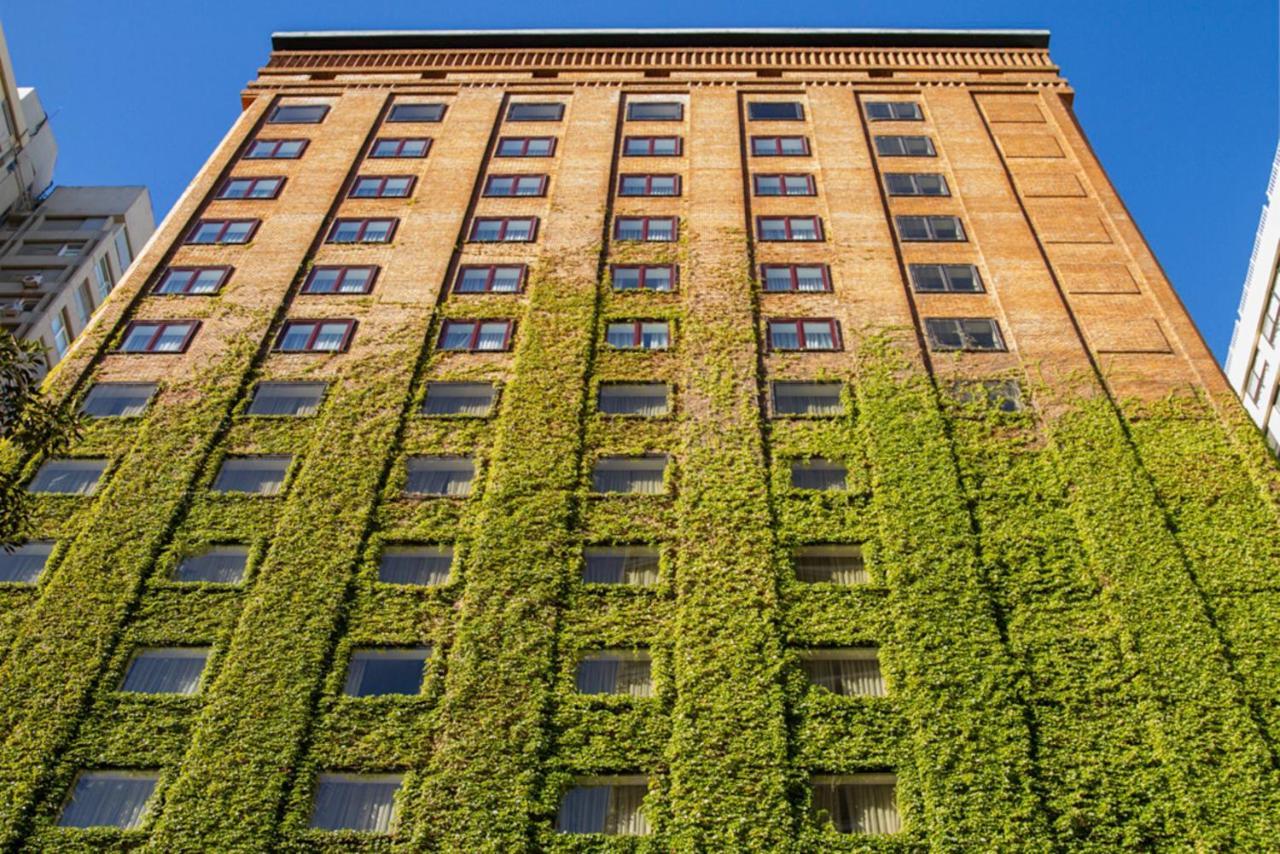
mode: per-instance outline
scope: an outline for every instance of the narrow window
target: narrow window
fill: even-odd
[[[583,583],[652,586],[658,584],[659,572],[659,551],[655,548],[644,546],[617,546],[613,547],[589,547],[584,550],[584,560]]]
[[[284,177],[261,177],[257,178],[230,178],[221,187],[216,197],[221,200],[260,200],[273,199],[277,197],[285,181]]]
[[[424,415],[435,416],[452,416],[485,417],[491,415],[496,395],[496,389],[492,383],[484,382],[428,382],[422,411]]]
[[[446,351],[497,352],[510,350],[513,322],[509,320],[448,320],[443,323],[438,341],[438,349]]]
[[[309,140],[299,139],[286,140],[258,139],[253,141],[243,157],[247,159],[296,159],[301,157],[307,146]]]
[[[378,138],[370,150],[369,157],[376,159],[420,158],[428,156],[432,140],[428,138]]]
[[[675,175],[632,174],[620,176],[618,193],[622,196],[679,196],[681,189],[680,177]]]
[[[558,122],[563,118],[564,105],[560,103],[548,102],[518,102],[510,104],[507,111],[506,120],[511,122],[538,121]]]
[[[773,411],[775,416],[836,416],[844,414],[844,409],[841,399],[842,384],[838,382],[812,382],[776,381],[772,383]]]
[[[440,103],[402,103],[393,105],[386,119],[387,122],[397,123],[404,122],[424,122],[429,123],[440,122],[445,114],[446,106]]]
[[[90,496],[96,492],[101,478],[106,469],[108,460],[103,459],[68,458],[70,459],[52,459],[44,462],[28,486],[28,491],[33,493]]]
[[[286,322],[277,337],[274,349],[278,352],[291,353],[314,352],[339,352],[345,350],[349,343],[355,327],[355,320],[296,320]]]
[[[319,123],[324,120],[329,109],[328,105],[279,105],[272,110],[267,120],[270,124],[295,124]]]
[[[810,150],[807,137],[799,136],[752,136],[751,141],[752,156],[809,156]]]
[[[69,349],[72,337],[70,320],[65,308],[56,311],[51,320],[51,329],[55,344],[55,349],[59,358],[63,357]]]
[[[1023,406],[1020,382],[1012,379],[996,380],[958,380],[951,383],[950,391],[952,398],[958,403],[965,405],[981,403],[1007,413],[1021,412]]]
[[[611,276],[611,286],[614,291],[647,290],[668,292],[674,289],[677,273],[676,265],[612,265],[610,270]]]
[[[677,219],[673,217],[618,217],[615,221],[615,239],[622,241],[671,242],[676,241],[677,227]]]
[[[499,141],[496,153],[496,157],[549,157],[554,155],[556,143],[555,137],[503,137]]]
[[[88,323],[92,315],[95,308],[93,298],[88,285],[88,281],[82,281],[78,287],[73,291],[80,321],[82,325]]]
[[[154,290],[155,294],[174,295],[207,295],[217,293],[230,277],[234,268],[227,266],[213,267],[168,267]]]
[[[608,383],[600,385],[598,393],[598,408],[600,412],[612,415],[624,415],[646,417],[660,417],[669,413],[668,386],[663,383]]]
[[[843,463],[821,458],[814,458],[805,460],[793,460],[790,465],[790,480],[792,488],[804,490],[833,491],[847,491],[847,468]]]
[[[209,653],[209,648],[160,648],[139,650],[130,661],[120,690],[126,692],[149,694],[168,694],[191,695],[197,693]]]
[[[538,222],[537,217],[505,217],[503,218],[477,218],[473,219],[468,241],[473,242],[530,242],[535,239]]]
[[[252,238],[259,224],[259,220],[205,220],[201,219],[188,234],[186,244],[221,245],[235,245],[248,243]]]
[[[877,650],[873,648],[862,649],[828,650],[805,653],[801,661],[804,671],[812,684],[843,696],[883,697],[886,693]]]
[[[261,456],[232,457],[223,461],[212,487],[214,492],[228,494],[248,494],[264,496],[276,496],[283,490],[286,474],[292,458],[288,455],[265,455]]]
[[[683,104],[679,102],[664,102],[628,101],[626,120],[631,121],[680,121],[683,117]]]
[[[958,350],[963,351],[1002,351],[1006,349],[996,321],[989,318],[925,318],[926,330],[932,349],[940,351]]]
[[[311,269],[302,288],[303,294],[368,294],[372,289],[379,270],[377,266],[316,266]]]
[[[80,772],[58,819],[58,826],[77,828],[108,827],[130,830],[140,827],[147,815],[150,801],[158,779],[158,773],[150,771],[100,770]]]
[[[812,781],[814,812],[820,822],[830,822],[838,833],[851,834],[883,835],[896,833],[901,829],[896,797],[896,776],[892,774],[861,774],[839,777],[814,777]]]
[[[363,649],[354,651],[348,665],[344,691],[347,696],[362,697],[393,695],[416,695],[420,693],[427,661],[431,654],[431,647],[396,649]]]
[[[407,474],[405,492],[410,495],[447,497],[465,497],[470,495],[475,474],[473,460],[467,457],[442,457],[418,456],[409,458],[406,464]]]
[[[308,417],[317,413],[327,385],[323,382],[259,382],[256,387],[246,414],[259,416]]]
[[[936,153],[931,139],[926,136],[913,136],[903,135],[899,136],[885,135],[875,137],[875,143],[878,155],[885,157],[895,157],[910,156],[933,157]]]
[[[172,576],[173,581],[183,583],[237,584],[243,579],[248,557],[248,548],[242,545],[218,545],[206,549],[197,554],[186,556],[179,562]]]
[[[824,319],[782,320],[768,320],[768,337],[770,349],[780,351],[832,351],[841,349],[841,340],[835,319]]]
[[[581,834],[600,834],[618,836],[641,836],[650,834],[649,824],[642,811],[642,804],[648,788],[647,780],[643,777],[604,777],[581,779],[563,795],[557,815],[556,828],[558,833]]]
[[[336,219],[331,227],[325,242],[339,244],[362,243],[387,243],[392,240],[398,224],[398,219]]]
[[[893,120],[919,121],[923,119],[923,114],[916,102],[870,102],[865,105],[868,118],[872,121]]]
[[[793,554],[793,566],[797,580],[804,583],[825,583],[849,586],[866,584],[870,581],[860,546],[847,545],[812,545],[797,548]]]
[[[1254,404],[1258,402],[1265,386],[1269,368],[1269,363],[1261,357],[1261,353],[1255,353],[1254,359],[1246,389],[1246,395]]]
[[[753,176],[754,191],[756,196],[812,196],[816,194],[815,184],[811,175],[805,174],[758,174]]]
[[[527,175],[493,175],[488,177],[485,185],[483,195],[487,197],[540,197],[545,195],[547,180],[546,175],[531,174]]]
[[[823,240],[822,226],[818,217],[787,216],[789,217],[757,217],[757,238],[762,241],[794,241],[801,242]]]
[[[667,456],[658,454],[638,457],[602,457],[595,462],[592,475],[592,488],[595,493],[606,494],[610,493],[656,495],[664,492],[664,476],[668,461]]]
[[[396,817],[395,798],[402,785],[402,777],[398,775],[346,774],[321,774],[318,779],[310,822],[311,829],[332,831],[350,831],[375,834],[385,834],[391,831]]]
[[[943,292],[970,293],[980,293],[984,290],[981,278],[975,265],[967,264],[912,264],[909,269],[914,290],[920,293]]]
[[[621,321],[608,323],[606,329],[606,342],[609,346],[620,349],[666,350],[669,346],[669,324],[665,321]]]
[[[954,216],[936,215],[934,216],[896,216],[895,220],[900,238],[904,241],[946,242],[962,242],[966,240],[964,228],[959,218]]]
[[[754,121],[799,121],[804,119],[804,112],[803,105],[798,102],[749,102],[748,107],[748,119]]]
[[[399,546],[385,548],[380,557],[378,579],[381,583],[412,586],[438,586],[448,583],[453,556],[453,546],[442,545],[438,546]]]
[[[114,280],[107,257],[104,255],[99,258],[94,266],[94,272],[98,293],[101,300],[105,300],[107,298],[114,286]]]
[[[416,179],[411,176],[358,176],[352,184],[349,194],[350,198],[406,198],[411,195]]]
[[[950,196],[949,189],[944,176],[932,173],[887,173],[885,177],[886,188],[889,196]]]
[[[138,417],[145,411],[157,388],[156,383],[97,383],[90,390],[81,405],[81,413],[91,418],[130,417]]]
[[[188,320],[186,321],[166,321],[160,322],[134,321],[127,326],[119,351],[123,353],[180,353],[186,350],[199,325],[198,321]]]
[[[0,548],[0,583],[19,584],[35,584],[44,569],[51,554],[53,546],[53,542],[41,541],[39,542],[30,542],[14,548],[10,551]]]
[[[765,292],[823,292],[832,290],[829,268],[824,264],[802,265],[778,265],[766,264],[761,267],[763,284]]]
[[[1280,322],[1280,288],[1273,287],[1260,330],[1261,338],[1270,344],[1274,344],[1278,322]]]
[[[651,697],[652,693],[650,659],[647,652],[637,652],[611,650],[587,655],[578,664],[576,674],[576,688],[579,693],[591,695],[606,694],[618,694],[641,698]]]
[[[623,155],[647,157],[658,156],[679,156],[682,152],[682,138],[678,136],[629,136],[624,139]]]

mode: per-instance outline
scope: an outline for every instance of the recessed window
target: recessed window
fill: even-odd
[[[803,105],[798,102],[749,102],[748,107],[748,120],[757,121],[765,120],[772,121],[799,121],[804,119],[804,112]]]
[[[385,834],[391,831],[395,818],[395,797],[402,784],[401,775],[339,774],[321,774],[318,779],[309,827],[317,830],[344,831],[378,834]]]
[[[918,104],[914,102],[868,102],[866,106],[866,114],[871,121],[893,120],[918,121],[923,119],[923,114]]]
[[[234,268],[227,266],[213,267],[169,267],[153,291],[157,294],[174,295],[205,295],[217,293],[230,277]]]
[[[600,412],[612,415],[623,415],[643,417],[660,417],[669,414],[669,389],[665,383],[607,383],[600,385],[598,393],[598,408]]]
[[[221,200],[258,200],[273,199],[277,197],[285,181],[284,177],[261,177],[257,178],[230,178],[221,187],[216,197]]]
[[[487,178],[484,189],[483,195],[487,197],[539,197],[545,194],[547,179],[545,175],[529,174],[531,175],[494,175]]]
[[[198,321],[190,320],[157,322],[145,321],[134,321],[127,326],[119,351],[123,353],[181,353],[187,349],[199,325]]]
[[[790,465],[790,483],[792,488],[804,490],[833,491],[847,491],[847,468],[843,463],[821,458],[813,458],[804,460],[793,460]]]
[[[991,379],[989,380],[958,380],[951,383],[950,390],[951,397],[958,403],[966,406],[981,403],[1007,413],[1019,412],[1023,409],[1021,386],[1017,380],[1009,379]]]
[[[274,107],[267,119],[268,123],[276,124],[311,123],[319,123],[323,121],[329,109],[329,105],[309,104],[307,105],[281,105]]]
[[[438,341],[438,349],[446,351],[491,352],[505,351],[510,349],[513,322],[509,320],[448,320],[443,323]]]
[[[927,335],[932,349],[942,351],[954,350],[967,351],[1004,351],[1005,347],[998,325],[994,319],[986,318],[926,318],[925,322]]]
[[[96,492],[101,476],[105,472],[108,460],[102,459],[52,459],[43,463],[37,473],[28,486],[28,491],[32,493],[90,496]]]
[[[427,661],[431,654],[431,647],[396,649],[363,649],[354,651],[348,665],[344,691],[347,696],[362,697],[393,695],[416,695],[420,693]]]
[[[149,694],[168,694],[191,695],[197,693],[209,653],[209,648],[158,648],[139,650],[130,661],[120,690],[126,692]]]
[[[773,415],[778,416],[837,416],[845,413],[841,398],[842,384],[838,382],[816,382],[776,381],[772,383]]]
[[[861,548],[853,545],[812,545],[797,548],[793,554],[793,567],[797,580],[804,583],[824,583],[848,586],[867,584],[869,579]]]
[[[415,456],[408,459],[406,464],[407,474],[405,492],[411,495],[430,496],[463,497],[470,495],[475,474],[474,463],[469,457]]]
[[[650,697],[652,693],[650,657],[647,652],[615,651],[603,651],[585,656],[578,664],[576,675],[576,690],[582,694],[620,694],[635,697]]]
[[[259,382],[256,387],[246,414],[257,416],[305,417],[315,415],[318,410],[326,388],[326,382]]]
[[[499,140],[495,156],[500,157],[549,157],[554,155],[556,144],[555,137],[504,137]]]
[[[19,584],[34,584],[42,573],[52,552],[53,543],[46,541],[25,543],[10,550],[0,549],[0,583]]]
[[[757,217],[757,238],[762,241],[794,241],[798,242],[819,241],[824,238],[819,217]]]
[[[752,136],[751,141],[752,156],[808,156],[810,152],[809,144],[807,138],[802,136]]]
[[[838,833],[852,834],[883,835],[896,833],[901,829],[896,799],[896,777],[892,774],[860,774],[846,776],[814,777],[812,783],[814,812],[818,821],[831,823]]]
[[[455,293],[516,293],[522,290],[526,271],[525,265],[497,265],[469,266],[460,267],[455,279],[454,288]]]
[[[937,216],[896,216],[895,220],[900,238],[904,241],[933,242],[962,242],[966,240],[964,228],[959,218],[954,216],[939,215]]]
[[[824,264],[804,265],[776,265],[768,264],[761,267],[763,285],[766,292],[823,292],[832,290],[829,268]]]
[[[374,143],[369,154],[370,159],[420,158],[425,157],[429,152],[432,141],[428,138],[377,138]]]
[[[252,238],[259,224],[259,220],[254,219],[238,220],[205,220],[201,219],[188,234],[185,242],[189,244],[218,245],[235,245],[248,243]]]
[[[149,771],[99,770],[80,772],[58,819],[58,826],[76,828],[112,827],[124,830],[131,830],[140,827],[147,815],[150,801],[158,779],[158,773]]]
[[[384,549],[380,557],[378,579],[382,583],[412,586],[438,586],[448,583],[453,557],[453,546],[438,545],[434,546],[395,546]]]
[[[1254,403],[1258,403],[1267,379],[1270,364],[1262,357],[1261,353],[1255,353],[1249,375],[1244,390],[1245,397]]]
[[[624,139],[623,156],[679,156],[682,152],[682,139],[678,136],[629,136]]]
[[[615,221],[615,239],[622,241],[672,242],[676,239],[677,229],[677,219],[673,217],[617,217]]]
[[[266,139],[257,139],[252,142],[244,155],[245,159],[296,159],[301,157],[307,146],[309,140],[299,139],[278,140]]]
[[[1277,329],[1280,324],[1280,288],[1273,287],[1260,329],[1260,337],[1270,344],[1274,344]]]
[[[536,217],[505,217],[501,218],[473,218],[468,240],[472,242],[530,242],[535,239],[538,222]]]
[[[507,111],[506,120],[512,122],[535,121],[548,121],[557,122],[562,119],[564,111],[564,105],[556,102],[518,102],[510,104]]]
[[[496,395],[496,389],[492,383],[482,382],[428,382],[422,411],[424,415],[435,416],[452,416],[485,417],[491,414]]]
[[[914,156],[932,157],[936,154],[932,140],[928,136],[892,135],[875,136],[876,151],[879,155],[885,157]]]
[[[176,582],[191,583],[236,584],[243,580],[248,558],[248,548],[242,545],[221,545],[208,548],[197,554],[184,557],[175,569],[171,579]]]
[[[884,176],[887,191],[890,196],[950,196],[949,189],[944,176],[932,173],[889,173]]]
[[[81,405],[81,413],[91,418],[130,417],[138,417],[145,411],[157,388],[156,383],[97,383],[90,390]]]
[[[602,457],[595,462],[592,475],[592,488],[595,493],[612,493],[657,495],[664,491],[663,481],[668,462],[667,456],[658,454],[638,457]]]
[[[338,219],[333,222],[325,242],[339,244],[362,243],[387,243],[392,240],[398,223],[397,219]]]
[[[610,265],[610,280],[613,291],[644,290],[662,291],[666,292],[673,290],[677,276],[677,267],[673,265]]]
[[[804,654],[801,661],[803,669],[812,684],[842,696],[882,697],[886,692],[877,650],[873,648],[813,651]]]
[[[919,293],[946,292],[969,293],[980,293],[984,290],[979,273],[975,265],[965,264],[912,264],[909,269],[914,290]]]
[[[34,256],[71,257],[79,257],[83,252],[86,246],[85,242],[40,241],[24,240],[20,249],[16,254]]]
[[[345,319],[343,320],[296,320],[286,322],[278,335],[274,349],[278,352],[291,353],[314,352],[339,352],[345,350],[349,343],[355,327],[355,320]]]
[[[641,809],[648,787],[645,777],[601,777],[580,779],[561,799],[556,821],[556,832],[575,834],[597,834],[621,836],[641,836],[650,834],[649,825]]]
[[[607,323],[606,332],[606,343],[613,348],[623,349],[664,350],[668,348],[670,342],[669,325],[667,321],[638,321],[620,321]]]
[[[628,101],[626,119],[630,121],[680,121],[683,117],[683,104],[679,102]]]
[[[439,103],[401,103],[393,105],[386,119],[387,122],[440,122],[445,114],[446,105]]]
[[[676,175],[633,174],[620,176],[618,195],[625,196],[676,196],[680,195],[681,186],[680,177]]]
[[[227,494],[248,494],[264,496],[274,496],[280,494],[283,489],[288,468],[292,458],[288,455],[268,455],[262,456],[231,457],[223,461],[212,487],[213,492]]]
[[[769,349],[780,351],[833,351],[841,348],[841,340],[835,319],[779,319],[767,321]]]
[[[415,182],[415,178],[411,176],[358,176],[352,185],[349,194],[350,198],[406,198],[411,195]]]
[[[303,286],[301,292],[305,294],[363,294],[371,291],[379,269],[375,266],[316,266],[311,269]]]
[[[630,546],[587,547],[584,551],[583,583],[652,586],[658,584],[659,572],[659,551],[652,546]]]
[[[816,194],[815,184],[811,175],[803,174],[758,174],[753,176],[754,193],[758,196],[812,196]]]

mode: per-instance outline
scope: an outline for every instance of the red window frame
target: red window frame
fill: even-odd
[[[647,197],[672,198],[682,196],[682,181],[680,175],[668,173],[631,173],[619,175],[618,184],[618,195],[628,197]],[[674,184],[672,193],[664,193],[654,194],[653,189],[653,182],[658,179],[672,179]],[[628,179],[644,179],[644,192],[624,192],[625,184]]]
[[[371,159],[389,159],[422,158],[428,156],[432,145],[432,139],[427,137],[377,137],[370,148],[368,156]],[[422,154],[403,154],[405,143],[418,142],[424,143]],[[380,154],[376,153],[380,144],[395,143],[396,147],[395,152],[391,154]]]
[[[226,265],[216,265],[214,266],[174,266],[166,267],[162,275],[152,290],[153,294],[161,296],[211,296],[217,294],[225,284],[234,270],[234,267]],[[165,292],[160,289],[174,272],[188,272],[197,274],[209,270],[220,271],[221,275],[215,288],[211,291],[192,294],[189,289],[196,279],[194,275],[183,290],[175,292]]]
[[[244,245],[252,241],[262,220],[238,218],[240,219],[198,219],[188,232],[184,243],[190,245],[206,246],[221,245]],[[247,233],[244,240],[231,243],[224,242],[223,238],[230,227],[239,223],[250,223],[251,227]],[[219,230],[217,240],[210,242],[197,242],[193,239],[203,226],[209,225],[220,222],[221,226]]]
[[[514,321],[510,319],[500,318],[449,318],[442,322],[437,340],[436,349],[441,352],[482,352],[486,353],[499,352],[509,352],[513,335]],[[504,323],[506,327],[502,346],[500,350],[476,350],[482,325],[487,323]],[[443,345],[451,324],[470,324],[472,328],[466,349],[453,348],[446,350]]]
[[[765,135],[751,136],[750,148],[752,156],[811,156],[811,149],[807,136],[799,135],[783,135],[779,136]],[[803,144],[803,151],[799,153],[791,153],[782,151],[782,143],[783,139],[799,139]],[[757,151],[757,142],[772,141],[774,151]]]
[[[820,317],[779,317],[766,320],[766,345],[770,351],[783,352],[835,352],[843,350],[843,342],[838,321],[834,318]],[[820,349],[810,350],[805,339],[804,324],[822,322],[828,325],[832,337],[833,347],[829,349]],[[798,347],[794,348],[775,348],[772,343],[772,328],[774,324],[792,323],[796,325]]]
[[[370,241],[379,244],[387,244],[393,241],[399,222],[399,218],[379,217],[371,217],[367,218],[338,218],[334,220],[325,239],[325,243],[337,243],[334,238],[341,226],[350,223],[360,223],[356,239],[352,241],[343,241],[338,245],[346,245],[364,243],[363,237],[370,223],[375,222],[387,222],[391,224],[385,240],[381,241]]]
[[[225,180],[214,197],[218,200],[249,201],[261,201],[277,199],[287,180],[284,176],[258,176],[250,177],[246,176],[240,177],[232,176]],[[263,196],[252,196],[252,192],[259,182],[276,181],[276,185],[271,195]],[[225,194],[234,182],[249,182],[249,194],[242,196],[229,196]]]
[[[805,293],[832,292],[832,287],[829,264],[762,264],[760,268],[761,274],[762,291],[766,293],[777,293],[798,292]],[[800,291],[798,271],[799,267],[818,267],[821,271],[823,286],[821,291]],[[788,291],[772,291],[762,287],[768,278],[768,273],[772,270],[785,270],[789,273],[791,285]]]
[[[509,242],[516,243],[536,241],[539,227],[539,217],[473,217],[471,227],[468,231],[468,242],[491,243],[504,243]],[[527,221],[532,223],[528,239],[507,241],[505,237],[509,224],[513,221]],[[500,222],[499,238],[493,240],[478,241],[475,236],[481,222]]]
[[[135,320],[128,323],[120,340],[120,345],[115,352],[127,355],[173,355],[186,352],[190,344],[201,325],[201,321],[197,319],[167,319],[165,320]],[[189,323],[190,327],[178,350],[156,351],[152,349],[168,327]],[[133,330],[140,325],[156,325],[156,330],[148,341],[145,350],[123,350],[124,343],[129,339]]]
[[[319,124],[325,120],[330,109],[330,105],[324,104],[277,104],[272,109],[266,121],[269,124]],[[290,108],[317,108],[321,110],[319,117],[313,120],[281,121],[276,118],[281,110]]]
[[[678,135],[656,136],[633,136],[629,135],[624,138],[622,157],[656,157],[681,156],[683,152],[683,137]],[[656,153],[654,149],[658,140],[675,140],[675,151],[671,153]],[[628,145],[634,142],[644,142],[648,148],[646,152],[638,153],[628,150]]]
[[[310,140],[306,139],[253,139],[241,159],[251,160],[292,159],[299,159],[305,152]],[[294,155],[282,155],[278,153],[281,146],[286,143],[301,143],[298,153]],[[269,144],[273,146],[271,154],[267,155],[254,156],[250,153],[260,144]]]
[[[670,289],[665,291],[657,291],[664,293],[677,291],[678,285],[679,268],[677,264],[612,264],[610,268],[611,280],[616,282],[616,275],[619,270],[639,270],[639,284],[635,290],[658,290],[646,287],[646,280],[647,272],[651,270],[664,269],[669,271]],[[621,289],[622,293],[633,289]],[[620,289],[615,286],[612,290],[619,291]]]
[[[330,353],[345,352],[348,348],[353,336],[356,325],[356,320],[348,318],[290,318],[283,323],[277,335],[272,347],[273,352],[293,354],[308,353]],[[345,323],[346,329],[339,347],[335,350],[313,350],[315,342],[325,324]],[[288,334],[290,327],[303,324],[314,324],[315,328],[311,332],[304,348],[295,350],[282,350],[281,346]]]
[[[761,173],[753,175],[753,192],[755,196],[776,197],[816,196],[816,182],[811,174],[803,173]],[[770,193],[761,193],[760,182],[762,178],[775,178],[780,180],[780,187],[784,192],[774,194]],[[795,178],[801,178],[805,180],[806,186],[806,191],[801,193],[785,193],[785,180]]]
[[[614,219],[614,240],[631,241],[633,238],[621,238],[620,233],[623,220],[638,220],[642,222],[642,237],[638,238],[637,242],[674,242],[678,240],[679,222],[679,217],[671,216],[619,216]],[[669,221],[671,225],[671,240],[654,240],[649,237],[650,225],[652,221]]]
[[[632,325],[632,344],[628,349],[643,349],[643,325],[647,323],[661,323],[665,325],[667,334],[667,349],[671,348],[672,334],[671,323],[670,319],[654,318],[641,318],[633,320],[617,319],[605,321],[605,339],[607,343],[610,327],[628,324]]]
[[[348,192],[348,198],[357,199],[373,199],[390,198],[401,199],[411,197],[416,185],[416,177],[409,175],[357,175],[353,181]],[[387,182],[393,179],[407,179],[409,183],[403,195],[390,196],[385,194]],[[373,196],[364,195],[356,196],[356,190],[361,182],[371,182],[377,182],[378,194]]]
[[[769,216],[756,216],[756,228],[757,240],[763,242],[801,242],[812,243],[821,242],[826,238],[820,216]],[[798,239],[793,237],[793,222],[800,220],[811,220],[814,225],[815,238],[811,239]],[[763,237],[765,220],[782,220],[785,224],[785,236],[780,238],[767,238]]]
[[[548,182],[548,176],[544,174],[494,174],[486,177],[485,183],[482,194],[484,197],[499,198],[535,198],[545,196]],[[530,178],[538,180],[538,189],[536,193],[528,194],[515,193],[517,183],[521,180]],[[512,194],[498,194],[491,192],[494,180],[512,180]]]
[[[511,158],[524,157],[549,157],[554,156],[558,141],[556,137],[545,136],[513,137],[505,136],[500,138],[498,144],[495,148],[495,157]],[[550,142],[550,147],[546,154],[532,154],[528,153],[530,143],[535,140],[540,141],[545,140]],[[502,153],[502,143],[516,141],[522,142],[520,154]]]
[[[376,265],[318,265],[311,268],[299,293],[309,295],[336,296],[348,296],[371,293],[381,269]],[[348,272],[356,269],[370,271],[366,285],[362,291],[342,291],[341,288]],[[315,291],[311,289],[315,279],[318,273],[335,270],[339,272],[333,291]]]
[[[498,269],[519,269],[516,291],[502,291],[497,293],[522,293],[525,288],[527,273],[527,264],[492,264],[490,265],[463,265],[459,267],[454,279],[453,292],[466,294],[477,293],[492,293],[493,284]],[[482,291],[464,291],[460,290],[465,272],[474,270],[486,270],[486,276],[485,285]]]

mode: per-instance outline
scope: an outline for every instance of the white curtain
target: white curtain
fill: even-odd
[[[791,485],[795,488],[817,490],[842,490],[846,488],[846,469],[842,466],[825,463],[805,463],[797,462],[792,464],[791,471]]]
[[[843,696],[883,697],[886,691],[878,659],[872,651],[855,653],[843,658],[832,657],[808,658],[803,660],[803,666],[812,683]]]
[[[471,461],[451,461],[409,460],[407,492],[414,494],[462,497],[470,494],[473,471]]]
[[[241,493],[263,495],[277,495],[281,490],[288,465],[289,459],[281,457],[265,457],[253,459],[232,459],[224,461],[213,486],[215,491],[226,493]]]
[[[204,648],[186,648],[182,649],[156,649],[140,651],[130,663],[121,690],[128,692],[152,694],[173,694],[190,695],[197,692],[201,675],[207,662],[209,650]]]
[[[593,477],[593,489],[597,493],[661,494],[662,488],[663,470],[646,466],[624,467],[620,464],[607,465],[597,464]]]
[[[606,783],[581,785],[566,792],[561,801],[556,824],[557,830],[562,833],[591,833],[611,835],[646,835],[650,832],[648,822],[640,809],[648,786],[644,783]]]
[[[64,808],[58,822],[60,826],[85,828],[102,826],[129,829],[138,827],[144,818],[149,800],[154,790],[158,778],[154,774],[100,771],[96,772],[84,772],[78,777],[70,799]]]
[[[394,815],[394,798],[401,784],[401,778],[393,775],[370,776],[363,779],[356,775],[321,775],[317,788],[311,822],[311,827],[328,830],[352,830],[376,833],[390,832]]]
[[[587,583],[626,584],[637,586],[651,586],[658,582],[659,557],[657,550],[649,547],[638,546],[634,547],[599,548],[586,550],[583,581]]]
[[[843,585],[856,585],[868,583],[869,579],[861,553],[852,549],[847,550],[824,547],[815,547],[798,551],[793,559],[797,580],[809,583],[831,583]]]
[[[311,349],[317,351],[335,351],[340,349],[348,331],[347,323],[323,323]]]
[[[481,416],[487,415],[493,405],[494,389],[490,383],[429,383],[423,414],[432,415],[458,415]]]
[[[647,656],[633,655],[605,655],[592,656],[580,662],[576,673],[576,684],[578,692],[584,694],[618,694],[641,698],[651,696],[652,691],[650,662]]]
[[[433,547],[421,549],[389,549],[382,554],[379,570],[379,580],[385,583],[427,586],[439,585],[447,582],[453,555],[451,547]]]
[[[615,835],[647,835],[649,831],[648,823],[641,809],[642,802],[647,792],[647,785],[616,785],[611,787],[610,807],[605,826],[605,833]]]
[[[508,328],[507,322],[486,322],[481,324],[480,331],[475,349],[479,351],[499,351],[504,348],[506,340]]]
[[[247,558],[247,550],[242,547],[216,547],[201,554],[184,558],[175,571],[174,580],[182,582],[201,582],[229,584],[238,582],[242,579]]]
[[[664,415],[668,412],[667,388],[660,384],[617,384],[601,386],[599,394],[599,411],[609,414],[622,414],[655,417]]]
[[[814,785],[814,808],[820,814],[825,813],[838,832],[876,835],[897,833],[900,829],[900,819],[897,808],[895,782],[832,782]],[[890,775],[874,775],[874,777],[891,779]]]
[[[774,398],[776,410],[780,414],[819,415],[838,415],[842,413],[839,383],[815,383],[779,382],[774,384]]]
[[[52,549],[52,543],[28,543],[9,552],[0,549],[0,582],[31,584],[36,582],[47,561]]]
[[[249,413],[255,415],[308,416],[315,414],[325,386],[319,383],[260,383],[257,388],[249,408]]]

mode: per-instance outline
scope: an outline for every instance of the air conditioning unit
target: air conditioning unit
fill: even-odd
[[[20,300],[4,304],[4,314],[8,316],[18,316],[24,311],[25,307],[24,303]]]
[[[31,275],[22,276],[21,283],[24,288],[33,289],[37,289],[43,284],[43,276],[39,274],[35,274]]]

